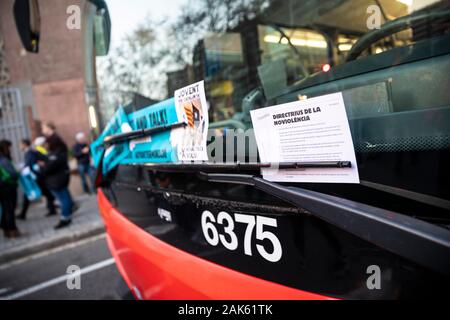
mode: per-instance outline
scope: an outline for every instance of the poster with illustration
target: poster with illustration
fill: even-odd
[[[206,145],[208,125],[209,125],[208,114],[208,110],[204,88],[204,81],[201,81],[174,91],[174,97],[177,113],[180,119],[188,125],[178,131],[180,135],[178,138],[180,142],[177,149],[178,161],[198,161],[207,160],[207,150]]]

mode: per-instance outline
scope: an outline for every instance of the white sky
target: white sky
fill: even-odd
[[[181,5],[187,2],[184,0],[106,0],[108,6],[111,19],[112,29],[112,36],[111,49],[119,45],[122,38],[128,33],[135,29],[139,23],[143,22],[147,16],[151,17],[152,19],[159,20],[164,17],[171,19],[178,15]]]

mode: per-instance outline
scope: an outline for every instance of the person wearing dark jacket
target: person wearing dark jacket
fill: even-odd
[[[70,173],[68,163],[68,150],[67,146],[60,137],[56,134],[54,124],[45,124],[41,127],[43,132],[46,137],[46,141],[48,153],[46,161],[39,160],[38,163],[40,167],[40,170],[45,178],[45,183],[46,185],[61,204],[61,209],[60,222],[54,227],[57,229],[68,226],[71,222],[72,213],[75,209],[75,205],[72,199],[72,197],[68,188],[70,176]]]
[[[20,236],[21,234],[16,226],[15,219],[15,211],[17,203],[17,194],[18,180],[19,176],[12,163],[10,151],[11,142],[3,139],[0,143],[0,204],[2,211],[0,226],[3,229],[5,237],[10,238],[15,238]]]
[[[36,182],[41,190],[43,196],[46,198],[48,211],[46,216],[52,216],[57,214],[55,204],[54,205],[55,198],[45,184],[44,177],[40,171],[35,169],[38,161],[39,160],[44,161],[46,160],[46,156],[37,151],[32,148],[30,140],[26,139],[21,139],[21,149],[24,153],[24,167],[28,167],[34,174],[36,178]],[[22,208],[21,213],[16,217],[25,221],[27,212],[29,207],[30,201],[24,193]]]
[[[93,174],[90,162],[90,153],[89,146],[87,142],[86,138],[83,132],[80,132],[75,135],[76,143],[72,148],[72,155],[76,158],[77,162],[78,171],[81,179],[84,192],[90,194],[91,190],[88,185],[87,178],[89,178],[91,187],[93,192],[94,188],[94,181]]]

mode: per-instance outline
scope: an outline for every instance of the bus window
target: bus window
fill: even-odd
[[[282,90],[288,86],[312,74],[322,70],[322,66],[328,63],[328,59],[327,42],[324,36],[317,32],[306,29],[280,28],[276,28],[269,26],[259,25],[258,30],[261,55],[261,64],[258,69],[263,86],[264,86],[266,97],[270,98],[277,95]]]
[[[239,33],[230,32],[221,34],[216,33],[210,34],[204,38],[202,42],[204,53],[203,64],[203,77],[206,83],[206,89],[208,93],[209,102],[212,107],[211,118],[217,121],[227,119],[232,117],[235,111],[239,110],[241,101],[246,93],[247,87],[246,81],[247,69],[245,65],[241,42],[241,38]],[[202,78],[200,74],[198,78]]]

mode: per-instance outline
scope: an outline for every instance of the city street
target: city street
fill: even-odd
[[[121,278],[107,247],[104,233],[90,238],[49,250],[15,261],[0,265],[0,299],[121,299],[115,290]],[[81,288],[69,290],[67,286],[67,267],[74,264],[81,268]]]

